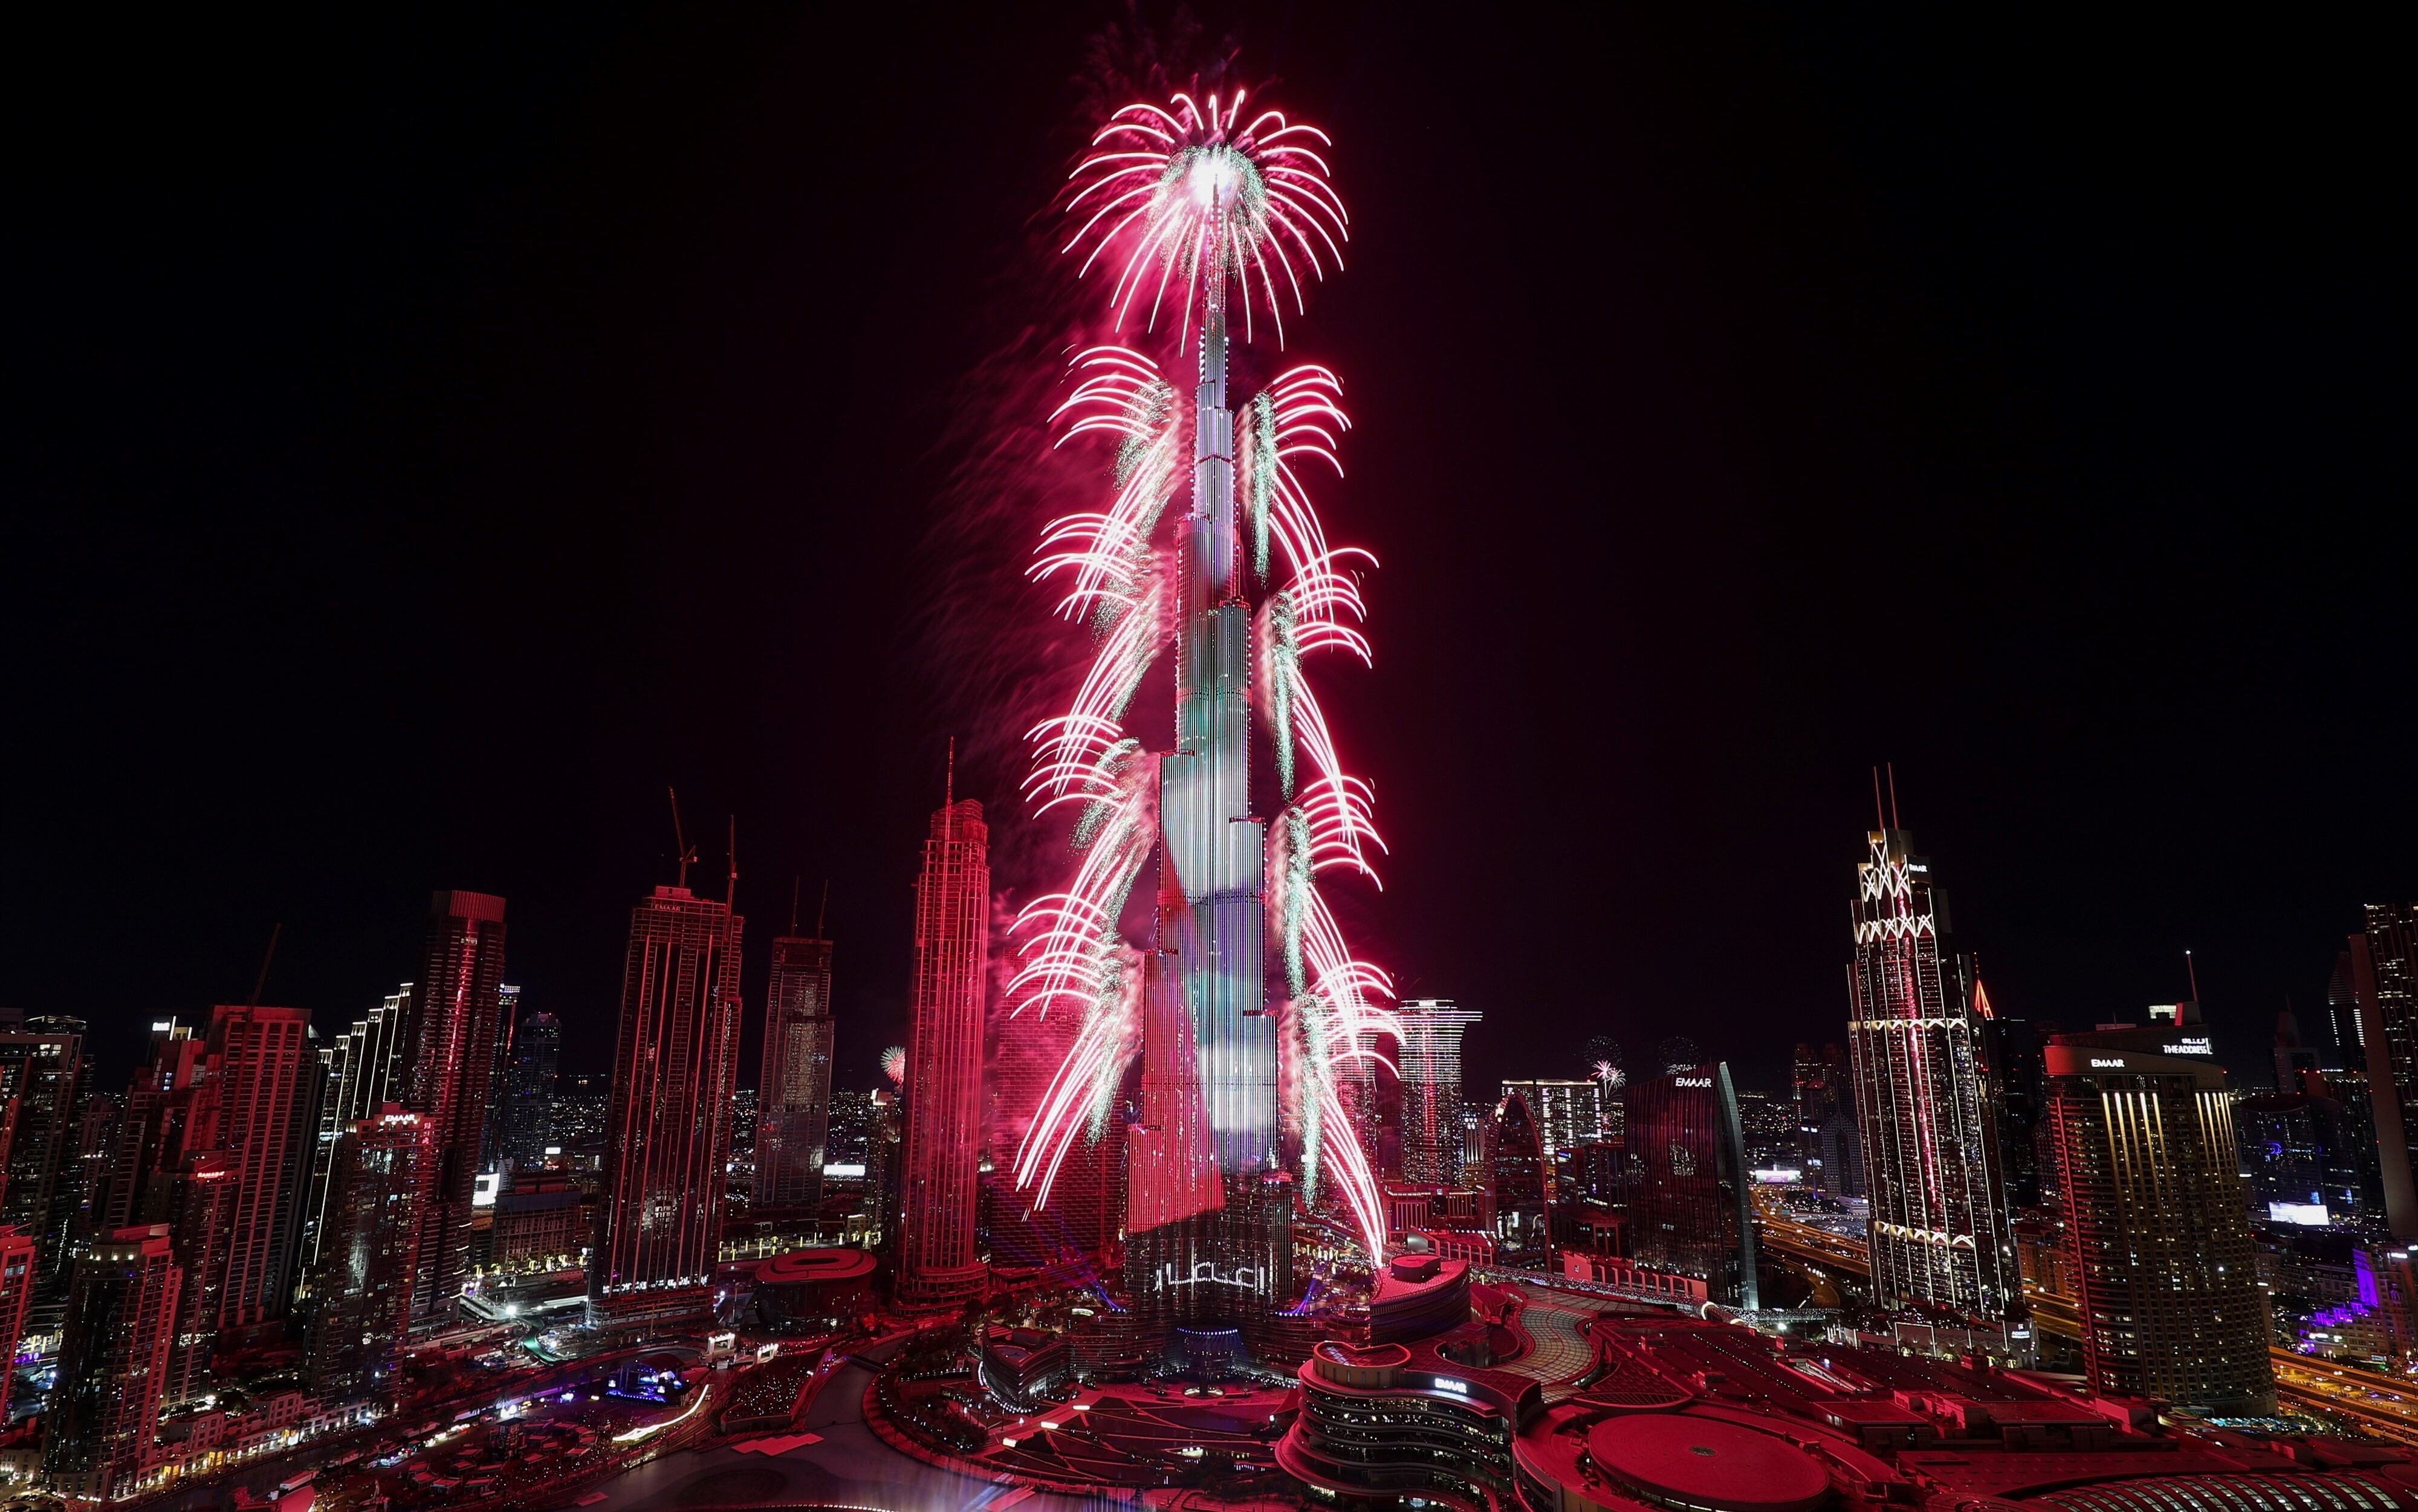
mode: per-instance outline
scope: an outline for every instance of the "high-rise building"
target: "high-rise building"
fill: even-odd
[[[139,1474],[151,1450],[163,1397],[175,1331],[179,1277],[166,1225],[125,1228],[79,1249],[72,1268],[58,1373],[45,1426],[44,1475],[54,1493],[93,1502],[111,1500]]]
[[[833,946],[828,939],[793,933],[773,939],[759,1075],[754,1201],[758,1208],[811,1208],[820,1200],[828,1136],[834,1026],[831,1001]]]
[[[1736,1093],[1726,1062],[1669,1071],[1632,1084],[1628,1144],[1640,1162],[1629,1184],[1629,1226],[1632,1259],[1650,1269],[1704,1279],[1712,1301],[1751,1309],[1758,1306],[1751,1178]]]
[[[1859,1199],[1864,1196],[1865,1165],[1859,1124],[1850,1108],[1833,1109],[1814,1134],[1814,1158],[1819,1160],[1822,1178],[1817,1189],[1833,1198]]]
[[[543,1162],[546,1146],[560,1144],[551,1124],[562,1039],[562,1026],[557,1016],[540,1011],[523,1016],[516,1031],[507,1081],[503,1154],[518,1168],[534,1168]]]
[[[2232,1113],[2223,1068],[2207,1060],[2157,1054],[2134,1047],[2140,1036],[2120,1032],[2058,1034],[2044,1049],[2048,1112],[2054,1132],[2072,1276],[2083,1322],[2087,1373],[2096,1390],[2160,1397],[2196,1412],[2271,1413],[2276,1405],[2266,1317],[2246,1221]]]
[[[321,1236],[336,1143],[350,1124],[407,1095],[403,1042],[415,985],[406,982],[319,1053],[325,1069],[326,1088],[317,1118],[314,1121],[311,1171],[305,1196],[298,1274],[307,1288],[317,1273]]]
[[[718,1257],[741,1025],[741,946],[744,921],[733,911],[735,874],[726,901],[698,897],[684,885],[659,886],[632,913],[600,1200],[599,1239],[589,1272],[589,1316],[600,1322],[696,1314],[711,1307],[709,1285]]]
[[[222,1319],[229,1311],[227,1294],[231,1279],[230,1248],[242,1223],[245,1194],[240,1163],[230,1152],[214,1150],[190,1155],[169,1184],[168,1211],[172,1253],[180,1275],[175,1330],[161,1401],[172,1408],[192,1400],[206,1393]]]
[[[295,1224],[299,1220],[314,1136],[308,1101],[309,1012],[297,1008],[220,1005],[213,1009],[207,1047],[219,1107],[216,1147],[225,1152],[234,1196],[221,1214],[229,1229],[212,1253],[223,1256],[224,1275],[188,1276],[186,1284],[217,1289],[219,1330],[247,1329],[283,1316],[291,1289],[290,1254]]]
[[[2038,1033],[2031,1021],[1983,1013],[1978,1016],[1977,1039],[1986,1077],[1995,1143],[1994,1168],[2003,1187],[2005,1211],[2012,1214],[2042,1204],[2038,1138],[2043,1067]],[[1987,1008],[1976,982],[1976,1008]]]
[[[1522,1092],[1507,1090],[1493,1110],[1487,1130],[1485,1163],[1493,1213],[1498,1255],[1506,1264],[1542,1267],[1548,1262],[1551,1237],[1549,1168],[1539,1124]]]
[[[1836,1044],[1819,1047],[1801,1042],[1796,1046],[1792,1070],[1792,1088],[1796,1103],[1798,1156],[1807,1185],[1837,1196],[1840,1173],[1827,1167],[1820,1145],[1820,1131],[1831,1117],[1851,1105],[1852,1095],[1844,1058]]]
[[[2365,1041],[2356,988],[2356,975],[2349,949],[2339,951],[2329,981],[2326,999],[2327,1039],[2334,1057],[2327,1061],[2329,1067],[2353,1066],[2364,1069],[2366,1063]]]
[[[1442,1185],[1453,1184],[1460,1176],[1462,1141],[1462,1037],[1482,1016],[1444,1000],[1413,1000],[1400,1003],[1397,1018],[1402,1107],[1402,1175],[1409,1181]]]
[[[316,1300],[307,1341],[306,1372],[314,1394],[329,1402],[381,1393],[390,1381],[396,1356],[407,1337],[413,1294],[409,1268],[415,1253],[417,1216],[425,1204],[438,1167],[434,1128],[427,1120],[390,1103],[350,1124],[339,1138],[314,1291]]]
[[[165,1221],[166,1214],[154,1186],[178,1169],[190,1148],[187,1136],[199,1083],[207,1070],[207,1039],[193,1036],[189,1027],[171,1019],[152,1023],[149,1056],[133,1078],[115,1134],[110,1171],[97,1208],[98,1230],[108,1232],[135,1224]],[[206,1143],[215,1138],[214,1131],[202,1135]]]
[[[1910,832],[1893,827],[1868,833],[1869,859],[1858,866],[1849,1044],[1870,1214],[1869,1244],[1875,1297],[1884,1306],[1925,1305],[1988,1324],[2005,1321],[2021,1311],[2020,1285],[1996,1160],[1996,1132],[1963,962],[1945,949],[1946,911],[1926,860],[1914,852]]]
[[[18,1025],[0,1027],[0,1105],[16,1104],[7,1159],[5,1191],[0,1191],[0,1222],[33,1236],[39,1246],[38,1283],[52,1300],[53,1310],[65,1279],[69,1221],[74,1208],[73,1183],[83,1057],[83,1020],[62,1016],[38,1016]]]
[[[1575,1153],[1582,1144],[1608,1138],[1602,1085],[1596,1080],[1530,1079],[1503,1081],[1502,1096],[1519,1095],[1530,1110],[1538,1129],[1551,1196],[1558,1196],[1564,1184],[1572,1179]]]
[[[982,1132],[982,1062],[989,889],[987,834],[979,802],[951,801],[932,816],[917,891],[911,1031],[906,1084],[908,1106],[897,1285],[901,1300],[917,1305],[943,1305],[963,1300],[980,1290],[985,1271],[975,1249],[976,1184]]]
[[[13,1367],[28,1319],[38,1259],[34,1238],[0,1225],[0,1361],[8,1362],[0,1371],[0,1423],[8,1422],[8,1406],[15,1372]]]
[[[521,986],[504,983],[497,987],[497,1029],[494,1038],[491,1070],[487,1081],[488,1103],[483,1126],[481,1170],[497,1171],[503,1163],[511,1070],[515,1059],[515,1034],[524,1016]]]
[[[2375,1111],[2387,1222],[2393,1238],[2405,1244],[2418,1240],[2418,1181],[2412,1178],[2412,1138],[2418,1138],[2418,905],[2366,905],[2364,932],[2349,939],[2360,1032]]]
[[[456,890],[433,894],[422,969],[411,1000],[406,1045],[409,1046],[408,1107],[428,1120],[438,1148],[438,1172],[421,1214],[414,1265],[414,1326],[426,1330],[451,1321],[467,1266],[474,1188],[485,1121],[504,963],[506,902],[501,897]]]

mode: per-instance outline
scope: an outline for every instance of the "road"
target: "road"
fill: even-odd
[[[2279,1395],[2285,1405],[2303,1407],[2348,1418],[2370,1432],[2406,1445],[2418,1446],[2418,1390],[2381,1374],[2310,1358],[2278,1349],[2271,1350]]]
[[[1101,1500],[1033,1493],[933,1466],[892,1448],[865,1424],[861,1403],[874,1378],[864,1367],[849,1364],[827,1379],[800,1426],[786,1432],[819,1434],[821,1442],[779,1455],[747,1454],[729,1447],[673,1453],[600,1483],[604,1499],[584,1504],[580,1512],[629,1512],[666,1507],[708,1508],[806,1504],[880,1509],[885,1512],[947,1512],[1010,1504],[1024,1512],[1095,1512]]]

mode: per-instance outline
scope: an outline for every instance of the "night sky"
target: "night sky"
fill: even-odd
[[[1393,848],[1384,894],[1344,906],[1357,939],[1404,987],[1480,1008],[1471,1077],[1575,1074],[1589,1033],[1646,1048],[1680,1031],[1771,1086],[1794,1040],[1840,1037],[1852,878],[1882,760],[2002,1011],[2084,1024],[2183,995],[2186,947],[2237,1078],[2261,1079],[2266,1026],[2286,999],[2314,1008],[2358,903],[2418,892],[2413,811],[2410,102],[2394,52],[2346,17],[1863,18],[1796,7],[1663,16],[1392,6],[1204,8],[1200,38],[1151,12],[1166,55],[1214,61],[1331,132],[1354,240],[1285,355],[1337,367],[1356,425],[1321,505],[1337,538],[1371,546],[1375,673],[1327,665],[1322,694]],[[120,1084],[150,1019],[245,997],[273,923],[284,927],[268,993],[336,1030],[412,972],[428,891],[461,886],[510,897],[510,977],[569,1024],[572,1067],[606,1064],[629,906],[671,874],[673,784],[716,890],[732,814],[751,955],[743,1080],[753,1082],[765,938],[829,878],[844,1084],[871,1085],[880,1048],[904,1039],[912,871],[953,730],[1021,890],[1047,845],[1019,831],[1008,717],[965,665],[968,622],[1012,646],[1047,609],[966,587],[1018,570],[1031,527],[962,529],[965,467],[999,388],[975,376],[1055,299],[1039,219],[1081,139],[1111,6],[740,15],[574,7],[480,17],[109,17],[16,48],[4,565],[10,820],[0,828],[0,1002],[88,1016],[108,1085]]]

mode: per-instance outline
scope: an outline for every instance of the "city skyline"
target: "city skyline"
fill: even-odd
[[[33,780],[0,879],[0,1489],[102,1506],[678,1505],[1723,1506],[2418,1505],[2418,812],[2402,800],[2418,712],[2395,693],[2410,517],[2418,465],[2394,445],[2406,277],[2359,192],[2390,176],[2365,98],[2294,111],[2126,18],[2072,48],[2054,24],[1543,6],[1434,16],[1235,3],[1232,14],[696,15],[652,8],[494,23],[314,17],[275,36],[140,25],[49,70],[78,84],[34,179],[24,538],[0,553]]]
[[[1689,997],[1677,966],[1722,934],[1685,900],[1742,887],[1748,966],[1708,1008],[1760,1043],[1832,1000],[1821,890],[1873,761],[1895,761],[1907,818],[1967,887],[1965,932],[2000,998],[2028,1012],[2079,988],[2093,1014],[2177,997],[2180,952],[2197,948],[2210,1016],[2236,1034],[2320,1000],[2330,955],[2361,901],[2405,894],[2410,820],[2353,795],[2386,790],[2409,714],[2361,691],[2395,554],[2350,510],[2401,476],[2358,428],[2373,340],[2282,315],[2283,288],[2366,288],[2382,264],[2271,280],[2243,264],[2254,246],[2287,259],[2308,180],[2252,176],[2241,191],[2276,209],[2204,237],[2189,176],[2164,197],[2121,199],[2129,239],[2086,237],[2115,168],[2084,145],[2139,122],[2141,83],[2080,78],[2080,111],[2038,136],[2013,130],[2032,87],[1983,82],[1969,108],[1931,90],[1976,54],[1917,30],[1836,53],[1778,21],[1590,22],[1574,52],[1479,24],[1463,48],[1391,30],[1235,21],[1251,68],[1335,81],[1370,272],[1326,285],[1301,359],[1345,352],[1387,435],[1439,443],[1368,450],[1324,504],[1385,553],[1383,660],[1350,718],[1417,735],[1358,750],[1418,867],[1393,877],[1370,945],[1413,996],[1452,996],[1503,1023],[1598,996],[1642,1018]],[[674,46],[695,99],[762,99],[795,130],[634,98],[603,63],[525,68],[534,38],[461,38],[457,61],[406,52],[375,66],[326,140],[359,141],[372,111],[427,98],[406,69],[460,78],[474,115],[421,158],[362,150],[334,176],[268,125],[178,106],[179,130],[220,145],[172,170],[208,185],[243,164],[334,238],[301,278],[272,276],[283,225],[248,193],[204,193],[214,212],[68,253],[107,216],[51,216],[60,296],[26,352],[75,382],[43,385],[52,464],[23,489],[72,568],[7,597],[38,649],[25,719],[51,735],[23,854],[2,917],[37,939],[151,898],[160,947],[98,985],[97,1055],[130,1066],[148,1021],[247,996],[271,925],[286,924],[267,1000],[310,1007],[325,1034],[375,1007],[378,975],[408,976],[411,892],[453,885],[520,899],[513,955],[535,1005],[592,1024],[611,1015],[620,893],[671,875],[659,788],[669,780],[712,821],[735,812],[762,863],[742,885],[760,919],[830,875],[834,938],[862,940],[836,1006],[904,1038],[908,955],[889,928],[912,874],[880,841],[915,822],[948,735],[1017,737],[939,697],[941,662],[915,639],[943,472],[929,411],[1005,339],[987,284],[1052,188],[1078,108],[1057,85],[1093,23],[985,24],[934,47],[853,17],[869,55],[910,56],[954,106],[819,199],[812,215],[908,228],[863,300],[824,301],[852,269],[806,231],[804,145],[872,102],[867,84],[786,90],[804,40],[777,23]],[[1559,90],[1542,160],[1502,168],[1503,206],[1541,203],[1591,159],[1617,184],[1576,237],[1396,234],[1425,213],[1394,177],[1360,171],[1439,97],[1460,182],[1521,58],[1553,71],[1615,57],[1595,86]],[[238,704],[251,652],[341,648],[354,672],[312,663],[321,710],[283,758],[251,738],[135,774],[132,689]],[[1863,721],[1826,653],[1855,634],[1830,567],[1875,552],[1942,617],[1921,640],[1991,693],[1962,699],[1925,660],[1888,728]],[[410,414],[467,446],[458,490],[306,435],[300,466],[260,482],[276,420],[298,411],[393,439],[371,393],[420,392],[416,362],[443,372]],[[215,520],[284,542],[302,571],[111,578],[112,542],[152,535],[201,556]],[[144,417],[152,381],[213,413],[211,464],[184,481],[157,459],[193,449],[91,436],[85,414]],[[2065,909],[2057,831],[2070,824],[2118,847],[2132,927],[2100,932]],[[1615,798],[1571,808],[1522,710],[1559,689],[1617,689],[1563,700]],[[636,568],[661,546],[698,581],[728,570],[736,625],[707,650]],[[789,689],[763,741],[704,745],[680,735],[678,664],[743,709]],[[700,257],[718,270],[671,369],[634,368],[619,333],[681,298]],[[125,38],[135,66],[85,81],[129,122],[183,98],[183,71]],[[744,372],[789,413],[846,414],[851,447],[808,448],[753,404],[703,405]],[[1522,295],[1439,323],[1432,354],[1403,345],[1417,291],[1445,280]],[[1506,486],[1569,549],[1461,527],[1454,503]],[[1568,326],[1537,317],[1569,244],[1597,248],[1614,271]],[[727,160],[770,227],[686,213],[690,167]],[[0,1000],[38,1014],[73,988],[65,960],[0,955]],[[1545,952],[1490,957],[1477,941],[1600,922],[1607,946],[1584,970]],[[2167,323],[2247,299],[2218,383]],[[1655,856],[1680,872],[1592,867],[1583,886],[1472,886],[1493,845],[1512,878],[1550,877],[1582,858]],[[2278,893],[2212,814],[2314,846]],[[1484,814],[1452,797],[1482,729],[1516,741]],[[896,185],[971,151],[941,238]],[[398,238],[346,233],[347,184],[419,212]],[[1945,116],[1939,155],[1864,121],[1901,97]],[[2040,264],[1991,231],[2029,205],[2077,260]],[[395,317],[384,289],[483,289],[428,328]],[[610,120],[643,120],[669,158],[648,176],[604,147]],[[309,356],[286,364],[210,339],[206,305]],[[1006,814],[1016,764],[969,750],[964,790]],[[176,302],[221,244],[260,249],[212,298]],[[629,308],[556,272],[600,254],[632,282]],[[1538,421],[1462,378],[1535,372]],[[490,554],[453,551],[456,496],[498,523]],[[2338,174],[2337,131],[2294,118],[2274,128]],[[1785,317],[1801,298],[1837,313],[1845,358]],[[477,624],[493,639],[436,680],[430,654]],[[176,278],[101,281],[139,242]],[[429,548],[397,557],[355,547],[371,520]],[[1969,371],[1941,351],[1976,328],[2000,359]],[[591,59],[654,44],[597,17]],[[2304,501],[2279,551],[2258,522],[2284,494]],[[849,740],[807,735],[807,710],[857,710]],[[93,140],[96,180],[117,183],[140,156]],[[1467,707],[1448,727],[1422,729],[1420,705],[1446,688]],[[2281,458],[2328,457],[2326,483],[2281,485]],[[1767,396],[1819,390],[1842,412],[1821,423]],[[1488,629],[1501,602],[1535,605],[1536,635]],[[672,542],[656,524],[696,508],[716,530]],[[395,716],[395,677],[428,691],[427,717]],[[1931,225],[1949,226],[1980,261],[1946,264]],[[572,1035],[571,1063],[602,1071],[597,1034]],[[1583,673],[1600,644],[1622,648],[1608,684]],[[761,541],[726,565],[699,556],[708,541]],[[651,206],[633,252],[613,207]],[[483,334],[515,309],[543,340]],[[253,89],[272,99],[310,70],[271,70]],[[2321,387],[2255,403],[2286,372]],[[561,111],[589,123],[545,153]],[[1765,252],[1741,221],[1788,230]],[[1798,204],[1878,206],[1798,218]]]

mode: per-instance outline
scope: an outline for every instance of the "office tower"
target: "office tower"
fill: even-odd
[[[1820,1147],[1820,1130],[1850,1099],[1848,1074],[1838,1046],[1826,1044],[1819,1054],[1812,1044],[1800,1043],[1796,1046],[1792,1068],[1792,1088],[1796,1102],[1798,1161],[1808,1185],[1836,1195],[1839,1173],[1829,1168]]]
[[[12,1229],[0,1225],[0,1425],[8,1422],[8,1406],[15,1374],[13,1367],[24,1334],[30,1306],[38,1259],[34,1238]]]
[[[758,1208],[812,1208],[820,1201],[828,1133],[834,1025],[831,1002],[833,945],[826,938],[798,936],[794,931],[773,940],[759,1075],[754,1201]]]
[[[1837,1108],[1814,1133],[1814,1149],[1824,1177],[1818,1188],[1829,1197],[1859,1199],[1865,1195],[1864,1182],[1865,1165],[1859,1124],[1849,1108]]]
[[[228,1311],[227,1295],[231,1275],[229,1251],[241,1220],[244,1192],[239,1165],[226,1151],[208,1151],[190,1156],[169,1182],[168,1212],[171,1251],[180,1277],[162,1403],[173,1408],[203,1396],[207,1386],[209,1367],[221,1331],[221,1320]]]
[[[917,888],[911,1036],[905,1086],[909,1094],[897,1284],[900,1300],[918,1306],[960,1302],[981,1289],[985,1272],[974,1248],[988,903],[987,832],[978,802],[950,801],[932,817]]]
[[[73,1183],[83,1050],[83,1020],[60,1016],[39,1016],[0,1030],[0,1105],[13,1100],[16,1107],[7,1155],[5,1192],[0,1190],[0,1222],[34,1237],[39,1249],[38,1280],[54,1306],[66,1277],[69,1226],[74,1204]]]
[[[185,1123],[207,1062],[207,1043],[173,1018],[152,1023],[149,1055],[132,1078],[114,1138],[109,1172],[95,1208],[98,1230],[103,1232],[155,1219],[149,1205],[152,1183],[163,1172],[173,1172],[183,1159]]]
[[[90,1237],[103,1230],[98,1223],[107,1201],[109,1175],[114,1157],[116,1129],[125,1110],[124,1095],[99,1089],[88,1058],[79,1075],[82,1101],[78,1113],[74,1184],[75,1201],[69,1223],[70,1242]]]
[[[2086,1369],[2094,1390],[2160,1397],[2202,1413],[2268,1413],[2276,1407],[2265,1306],[2260,1296],[2237,1166],[2239,1154],[2223,1068],[2207,1060],[2156,1054],[2137,1047],[2139,1036],[2118,1032],[2058,1034],[2045,1048],[2047,1112],[2053,1125],[2073,1280],[2084,1328]]]
[[[2324,1225],[2336,1214],[2348,1214],[2350,1206],[2328,1190],[2329,1157],[2317,1100],[2302,1092],[2257,1092],[2242,1097],[2233,1107],[2247,1209],[2251,1221]]]
[[[515,1058],[515,1034],[523,1016],[522,990],[518,985],[504,984],[497,987],[497,1023],[487,1084],[487,1104],[483,1125],[480,1168],[486,1171],[497,1171],[503,1164],[510,1073]]]
[[[1713,1302],[1751,1309],[1758,1306],[1751,1179],[1734,1086],[1726,1063],[1717,1062],[1662,1074],[1632,1084],[1629,1146],[1643,1161],[1631,1176],[1629,1207],[1632,1259],[1645,1268],[1704,1279]]]
[[[2328,1062],[2331,1067],[2347,1065],[2364,1069],[2366,1063],[2365,1040],[2356,988],[2356,975],[2350,951],[2347,948],[2339,952],[2328,984],[2326,1002],[2326,1027],[2333,1057]]]
[[[1996,1175],[1996,1136],[1962,962],[1945,950],[1945,899],[1936,895],[1929,863],[1914,853],[1911,833],[1892,827],[1868,833],[1870,859],[1858,866],[1849,1046],[1870,1216],[1869,1244],[1876,1301],[1889,1307],[1921,1304],[1992,1323],[2021,1310],[2021,1298],[2001,1184]]]
[[[1466,1028],[1479,1021],[1480,1015],[1443,1000],[1416,1000],[1400,1002],[1397,1017],[1402,1107],[1402,1174],[1408,1181],[1450,1185],[1459,1179],[1462,1138],[1462,1038]]]
[[[1603,1088],[1597,1080],[1530,1079],[1503,1081],[1502,1096],[1520,1095],[1537,1123],[1541,1143],[1550,1196],[1558,1195],[1564,1183],[1572,1177],[1571,1163],[1579,1145],[1607,1138]]]
[[[589,1317],[598,1322],[696,1314],[711,1307],[709,1285],[718,1256],[740,1031],[742,919],[734,912],[735,871],[725,901],[697,897],[685,885],[659,886],[632,914],[600,1199],[600,1238],[589,1272]]]
[[[308,1012],[298,1008],[221,1005],[214,1008],[207,1046],[218,1104],[216,1147],[225,1153],[235,1194],[223,1215],[230,1228],[222,1242],[224,1275],[188,1275],[185,1285],[217,1290],[219,1330],[247,1329],[283,1316],[290,1289],[289,1246],[299,1212],[314,1131],[308,1125]]]
[[[2042,1187],[2038,1155],[2043,1064],[2037,1030],[2030,1021],[1982,1013],[1979,1017],[1977,1042],[1983,1063],[1995,1139],[1995,1168],[2003,1186],[2005,1208],[2009,1214],[2042,1204]],[[1976,983],[1976,1007],[1987,1005]]]
[[[886,1090],[877,1089],[868,1095],[871,1107],[866,1148],[864,1209],[868,1245],[887,1243],[895,1231],[898,1214],[905,1141],[904,1108],[900,1098]]]
[[[505,949],[505,899],[459,890],[433,894],[422,967],[409,1006],[409,1023],[404,1039],[409,1059],[407,1107],[429,1120],[438,1148],[438,1172],[422,1213],[414,1262],[414,1327],[429,1331],[451,1321],[467,1264],[473,1192],[488,1102]]]
[[[406,1095],[403,1045],[415,985],[406,982],[319,1053],[325,1069],[325,1089],[313,1127],[312,1163],[305,1199],[298,1275],[306,1290],[315,1276],[335,1145],[346,1127]]]
[[[377,1394],[385,1388],[408,1333],[413,1298],[409,1268],[415,1254],[418,1216],[427,1201],[440,1164],[431,1122],[390,1103],[348,1125],[339,1138],[313,1294],[316,1300],[307,1338],[306,1371],[313,1394],[329,1403]]]
[[[2324,1150],[2324,1185],[2331,1207],[2340,1193],[2340,1214],[2360,1230],[2379,1237],[2389,1233],[2382,1157],[2377,1129],[2377,1113],[2368,1077],[2364,1070],[2331,1070],[2303,1075],[2303,1085],[2316,1110]]]
[[[2360,1031],[2374,1107],[2388,1227],[2396,1242],[2418,1241],[2418,1184],[2413,1184],[2411,1140],[2418,1138],[2418,905],[2367,905],[2364,932],[2349,938]]]
[[[151,1450],[168,1373],[179,1281],[166,1225],[125,1228],[79,1249],[72,1269],[57,1379],[46,1421],[43,1472],[52,1490],[61,1495],[96,1502],[111,1499],[140,1473]]]
[[[526,1015],[517,1026],[508,1079],[503,1153],[519,1169],[532,1168],[543,1163],[545,1147],[560,1143],[551,1125],[563,1029],[556,1016],[542,1012]]]
[[[1487,1186],[1495,1216],[1494,1232],[1501,1258],[1507,1264],[1540,1267],[1547,1263],[1550,1245],[1550,1190],[1540,1128],[1523,1095],[1508,1091],[1493,1109],[1487,1131]]]

